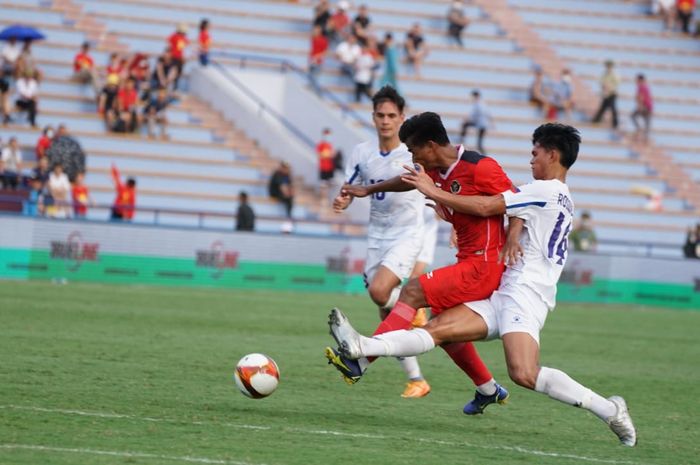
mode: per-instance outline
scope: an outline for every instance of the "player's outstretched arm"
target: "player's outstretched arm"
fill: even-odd
[[[353,196],[354,197],[364,197],[381,192],[402,192],[414,189],[414,186],[404,183],[400,176],[395,177],[378,183],[367,185],[355,185],[345,184],[341,189],[340,193]]]
[[[425,172],[422,166],[418,164],[414,167],[406,165],[403,166],[408,172],[400,177],[406,183],[416,188],[427,197],[433,200],[444,207],[450,208],[454,211],[471,215],[484,217],[505,214],[506,210],[505,200],[502,195],[486,196],[477,195],[475,196],[466,196],[449,193],[444,191],[436,186],[432,180]]]
[[[516,217],[510,217],[509,220],[507,235],[504,246],[499,255],[499,262],[501,262],[508,266],[514,265],[523,257],[523,250],[520,242],[520,238],[524,225],[524,220]]]

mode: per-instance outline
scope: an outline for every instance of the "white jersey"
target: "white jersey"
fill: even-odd
[[[372,195],[370,201],[370,217],[367,236],[371,239],[394,239],[409,235],[422,235],[424,224],[423,213],[425,206],[425,198],[417,189],[405,192],[381,192]],[[413,165],[412,156],[403,143],[395,149],[388,153],[380,152],[377,139],[356,145],[346,165],[345,171],[346,183],[351,184],[369,185],[393,178],[406,172],[403,165]]]
[[[507,191],[502,194],[505,200],[507,216],[522,218],[526,222],[520,241],[524,253],[523,259],[507,269],[502,277],[502,286],[517,284],[527,286],[539,295],[550,310],[554,308],[556,297],[556,286],[566,261],[568,248],[568,236],[572,228],[574,208],[568,186],[558,180],[539,180],[520,187],[518,192]]]

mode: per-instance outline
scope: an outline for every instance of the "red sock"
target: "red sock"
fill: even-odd
[[[469,376],[476,386],[483,384],[491,380],[493,377],[489,370],[480,357],[475,347],[470,341],[466,343],[453,343],[442,346],[445,351],[456,364]]]
[[[376,335],[396,330],[409,329],[417,311],[416,309],[400,301],[395,304],[388,316],[379,324],[373,335]],[[378,357],[368,357],[368,361],[372,362]]]

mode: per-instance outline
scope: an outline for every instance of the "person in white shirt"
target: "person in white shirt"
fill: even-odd
[[[489,127],[492,125],[492,117],[488,108],[481,99],[480,91],[474,89],[471,94],[473,102],[468,112],[468,116],[464,121],[461,128],[461,141],[464,143],[469,127],[474,127],[478,130],[477,139],[477,150],[482,154],[486,154],[483,145],[483,140]]]
[[[3,168],[2,174],[3,176],[2,183],[5,188],[16,189],[18,185],[19,178],[22,170],[22,154],[16,137],[11,137],[8,142],[8,144],[2,151],[1,160],[2,158]]]
[[[414,190],[407,192],[395,192],[381,193],[371,196],[368,232],[368,246],[364,272],[365,283],[370,297],[379,308],[381,320],[385,318],[398,299],[401,282],[410,275],[423,242],[424,221],[423,214],[425,199],[420,192]],[[378,138],[357,145],[346,162],[345,175],[347,184],[372,184],[393,178],[403,172],[402,166],[411,162],[411,154],[399,139],[398,131],[404,119],[404,100],[393,87],[385,86],[373,96],[373,119]],[[399,359],[409,381],[403,397],[421,397],[428,394],[430,387],[423,377],[416,357]],[[346,209],[353,200],[352,196],[340,193],[333,201],[333,209],[339,213]]]
[[[22,48],[18,43],[16,39],[11,39],[7,41],[0,52],[0,56],[2,59],[2,70],[4,74],[12,76],[14,73],[17,62],[22,50]]]
[[[28,71],[16,82],[17,96],[16,105],[21,109],[28,112],[29,121],[32,127],[36,128],[36,118],[38,106],[38,95],[39,87],[36,75],[36,71]]]
[[[355,63],[362,53],[361,47],[357,42],[357,37],[351,33],[347,38],[336,47],[335,54],[341,65],[341,72],[349,77],[353,78],[355,71]]]
[[[407,165],[403,180],[443,207],[478,216],[506,214],[510,221],[507,240],[501,256],[508,267],[504,273],[499,287],[489,299],[459,305],[443,312],[422,328],[389,332],[369,338],[362,336],[353,329],[346,316],[334,308],[329,322],[333,336],[339,342],[341,354],[350,359],[381,356],[414,356],[428,351],[441,344],[498,338],[502,339],[509,376],[515,383],[570,405],[587,409],[606,422],[625,446],[636,446],[636,432],[623,397],[614,396],[607,399],[575,381],[562,371],[539,365],[539,335],[548,314],[555,306],[556,287],[567,257],[568,237],[572,227],[574,206],[566,181],[566,174],[577,158],[580,141],[579,132],[571,126],[549,123],[537,128],[533,134],[533,146],[530,164],[535,181],[514,191],[507,191],[495,196],[451,196],[437,186],[419,165]],[[417,160],[431,160],[430,147],[409,147]]]
[[[371,90],[376,62],[368,46],[365,44],[361,46],[361,53],[355,62],[354,83],[355,81],[355,101],[359,103],[361,100],[362,95],[366,95],[369,99],[373,98]]]
[[[62,164],[56,164],[49,176],[48,185],[48,190],[52,199],[51,205],[47,209],[47,216],[58,218],[67,218],[71,210],[71,203],[70,199],[71,185],[68,176],[64,173]]]

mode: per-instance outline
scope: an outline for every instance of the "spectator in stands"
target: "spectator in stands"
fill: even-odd
[[[41,81],[41,74],[36,64],[36,61],[31,52],[31,46],[32,42],[29,40],[25,40],[21,53],[17,60],[16,71],[17,76],[21,76],[30,73],[34,76],[37,81]]]
[[[142,53],[135,53],[128,65],[128,76],[134,79],[137,90],[146,90],[148,87],[148,83],[150,71],[149,65],[148,56]]]
[[[372,97],[372,84],[374,77],[374,73],[376,62],[372,53],[367,43],[361,45],[361,53],[355,63],[354,77],[355,89],[355,101],[360,104],[362,95],[366,95],[371,101]]]
[[[12,67],[6,67],[5,64],[4,58],[0,58],[0,111],[2,114],[4,126],[11,121],[10,114],[10,107],[9,103],[10,85],[13,71]]]
[[[653,0],[651,7],[651,13],[655,15],[655,14],[659,14],[662,18],[664,28],[668,30],[673,30],[676,19],[676,15],[675,6],[676,0]]]
[[[3,74],[9,78],[15,77],[17,76],[16,71],[17,62],[22,51],[21,47],[16,38],[10,38],[3,46],[2,50],[0,53],[2,60],[2,68]]]
[[[387,32],[384,37],[384,41],[380,44],[379,48],[383,56],[383,71],[379,86],[380,88],[388,85],[398,90],[398,71],[399,53],[394,42],[392,32]]]
[[[236,216],[236,231],[254,231],[255,227],[255,214],[248,201],[248,194],[244,191],[239,192],[239,203]]]
[[[75,181],[72,186],[72,201],[74,217],[77,218],[85,218],[87,215],[88,207],[92,202],[90,196],[88,187],[84,183],[85,173],[81,172],[76,175]]]
[[[312,30],[310,54],[309,55],[309,78],[312,86],[318,93],[320,89],[317,79],[327,53],[329,44],[328,39],[322,32],[321,26],[317,25],[314,25]]]
[[[292,218],[292,212],[294,197],[294,192],[291,174],[291,169],[288,163],[284,161],[282,161],[277,169],[273,173],[270,179],[268,187],[269,195],[283,204],[285,208],[287,218]]]
[[[359,7],[357,16],[354,19],[352,25],[352,34],[356,37],[358,42],[360,45],[367,44],[367,40],[371,33],[370,28],[371,21],[369,14],[368,6],[364,4]]]
[[[571,232],[569,238],[573,243],[575,251],[592,252],[596,250],[597,246],[597,239],[591,223],[591,214],[587,211],[583,211],[581,215],[580,220]]]
[[[36,159],[40,160],[46,156],[46,151],[50,148],[54,134],[53,127],[49,125],[44,127],[42,133],[37,142],[35,149]]]
[[[327,199],[327,194],[329,186],[335,174],[335,157],[336,153],[330,141],[331,129],[329,128],[324,128],[322,132],[322,137],[316,147],[316,152],[319,165],[319,175],[321,199],[324,203]]]
[[[36,129],[36,119],[38,108],[39,85],[36,71],[26,70],[20,79],[18,79],[16,84],[17,92],[17,98],[16,103],[17,107],[24,111],[27,111],[29,121],[32,127]]]
[[[96,87],[95,69],[93,60],[89,52],[90,48],[90,44],[87,41],[82,44],[80,52],[74,57],[73,66],[73,80],[83,84],[91,84]]]
[[[126,183],[122,183],[120,174],[118,168],[113,164],[111,169],[112,179],[115,187],[116,195],[111,211],[111,220],[131,221],[134,217],[136,200],[136,180],[132,178],[128,178]]]
[[[149,137],[155,137],[155,125],[160,124],[160,138],[166,138],[167,117],[166,110],[169,104],[169,98],[167,90],[163,88],[157,90],[156,96],[151,98],[144,108],[144,119],[146,120]]]
[[[11,137],[8,142],[7,146],[2,149],[1,159],[3,164],[2,181],[3,187],[6,189],[16,190],[21,177],[22,169],[22,156],[18,141],[16,137]]]
[[[105,84],[98,98],[98,112],[103,118],[105,125],[108,130],[112,130],[116,124],[117,116],[117,110],[116,99],[119,89],[119,78],[117,74],[109,74]]]
[[[447,14],[448,28],[447,33],[451,43],[453,42],[460,47],[464,47],[462,36],[462,32],[469,24],[469,19],[464,10],[464,3],[461,1],[453,1],[449,9]]]
[[[569,70],[565,68],[562,70],[559,81],[552,83],[550,90],[545,93],[547,100],[547,104],[546,119],[550,121],[555,121],[558,117],[558,113],[563,110],[569,118],[574,105],[573,96],[573,82]]]
[[[73,137],[69,133],[67,128],[64,124],[60,124],[53,139],[50,147],[46,152],[52,166],[58,163],[62,164],[64,172],[68,175],[69,179],[74,179],[78,172],[85,172],[85,154],[79,142]]]
[[[111,76],[116,76],[118,84],[122,79],[126,79],[128,75],[128,70],[126,66],[127,60],[119,55],[118,53],[114,52],[110,54],[108,65],[106,67],[107,80]]]
[[[480,153],[485,154],[483,143],[484,138],[488,129],[492,124],[492,117],[487,107],[481,99],[480,91],[475,89],[471,92],[472,98],[472,104],[468,113],[468,117],[464,121],[461,128],[461,140],[463,144],[467,136],[468,130],[472,126],[476,128],[477,132],[477,149]]]
[[[529,92],[530,102],[536,105],[540,110],[544,109],[548,101],[548,97],[549,85],[542,69],[540,66],[536,65],[533,69],[533,79],[529,88]]]
[[[44,190],[44,184],[40,179],[32,177],[29,182],[29,193],[27,198],[23,203],[23,210],[22,214],[24,215],[36,217],[44,214],[44,199],[45,195]]]
[[[335,52],[336,57],[340,63],[341,72],[351,78],[354,76],[355,63],[362,53],[361,46],[358,44],[356,35],[349,35],[346,39],[337,46]]]
[[[328,31],[330,41],[335,43],[345,39],[349,33],[350,20],[347,14],[349,7],[349,3],[345,0],[338,2],[336,9],[329,20],[327,29]]]
[[[178,72],[170,50],[166,49],[164,53],[158,58],[156,65],[151,78],[151,89],[164,88],[170,91],[174,89],[174,85]]]
[[[321,31],[322,35],[327,36],[329,32],[328,29],[328,24],[331,17],[330,9],[329,5],[328,0],[319,0],[317,4],[314,8],[314,17],[312,23],[312,28],[319,27]]]
[[[676,0],[676,8],[678,19],[681,25],[682,32],[686,34],[690,34],[690,27],[691,21],[695,7],[695,0]]]
[[[118,118],[114,128],[115,132],[134,132],[138,124],[137,115],[139,101],[137,92],[135,88],[135,82],[133,78],[128,78],[122,85],[117,94],[116,101]]]
[[[641,138],[645,143],[647,141],[650,129],[651,119],[653,111],[653,101],[651,93],[644,74],[641,73],[636,76],[636,106],[631,118],[636,130],[635,135],[637,139]],[[638,120],[641,117],[643,124],[643,129],[642,129]]]
[[[63,170],[63,165],[60,163],[56,163],[53,168],[49,177],[47,188],[52,200],[47,207],[46,212],[47,216],[55,218],[65,218],[69,217],[71,209],[70,208],[71,202],[69,196],[71,189],[69,178]]]
[[[202,66],[207,66],[209,62],[209,54],[211,46],[211,39],[209,31],[210,23],[208,19],[202,19],[199,24],[198,47],[198,53],[199,61]]]
[[[50,172],[49,161],[48,156],[41,158],[37,160],[37,164],[32,170],[32,179],[40,180],[42,188],[44,188],[49,178]]]
[[[420,78],[422,63],[428,53],[428,49],[423,35],[420,23],[414,23],[407,35],[405,43],[405,49],[408,63],[412,65],[416,76]]]
[[[618,116],[616,104],[617,94],[620,83],[620,78],[615,69],[614,61],[610,60],[606,60],[604,64],[605,70],[600,80],[601,88],[601,102],[598,110],[592,120],[593,123],[598,123],[602,120],[603,114],[609,110],[612,114],[612,128],[617,131],[618,125]]]
[[[176,69],[176,75],[173,83],[174,89],[172,90],[177,90],[180,77],[182,75],[185,63],[185,54],[189,41],[187,37],[187,24],[181,22],[177,27],[175,32],[168,38],[169,47],[172,55],[172,59]]]
[[[700,258],[700,223],[698,223],[695,228],[689,227],[687,231],[686,239],[685,243],[683,247],[683,253],[686,258],[692,258],[696,259]]]

